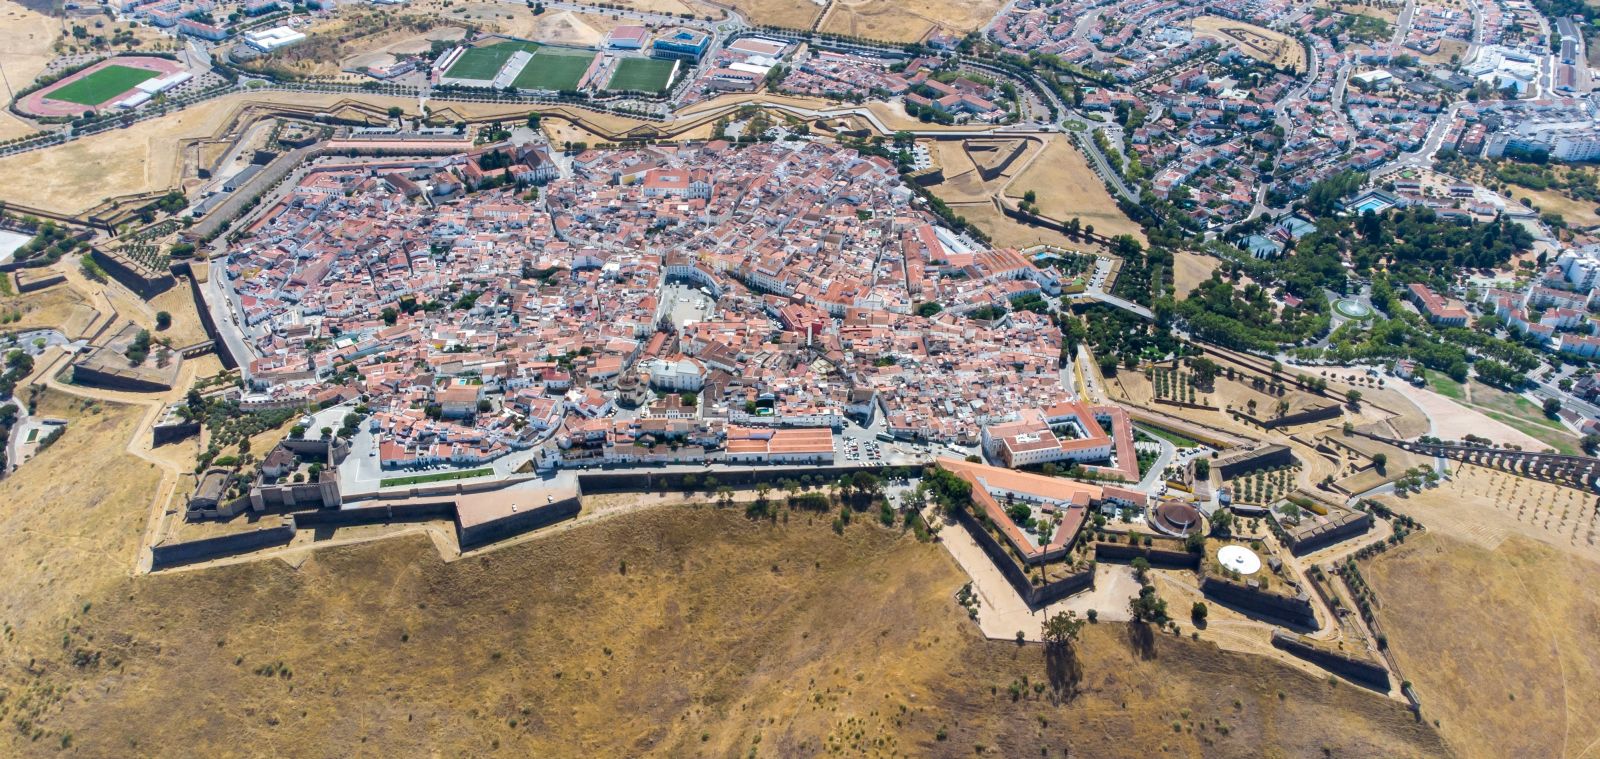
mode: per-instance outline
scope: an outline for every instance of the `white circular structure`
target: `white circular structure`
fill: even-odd
[[[1256,554],[1244,546],[1236,545],[1228,545],[1221,548],[1216,555],[1222,566],[1243,575],[1252,575],[1261,569],[1261,560]]]

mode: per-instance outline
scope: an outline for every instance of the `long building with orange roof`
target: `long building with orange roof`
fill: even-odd
[[[949,458],[939,458],[936,464],[972,485],[972,500],[977,510],[995,524],[1026,562],[1042,562],[1061,557],[1069,550],[1091,507],[1110,499],[1120,502],[1143,500],[1142,495],[1120,488],[1112,495],[1099,485]],[[1050,527],[1044,535],[1018,524],[1008,511],[1008,506],[1021,503],[1029,506],[1036,525],[1042,522]]]

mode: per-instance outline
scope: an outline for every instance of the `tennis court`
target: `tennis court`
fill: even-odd
[[[133,88],[144,81],[161,76],[160,72],[139,68],[117,65],[110,65],[47,93],[49,98],[89,106],[97,106]]]
[[[620,61],[607,86],[608,90],[621,91],[660,92],[668,86],[673,69],[674,61],[643,58],[625,58]]]
[[[546,46],[535,49],[533,57],[514,81],[513,86],[519,89],[574,90],[596,55],[595,51]]]

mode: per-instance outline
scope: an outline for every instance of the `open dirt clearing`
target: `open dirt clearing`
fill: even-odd
[[[1420,407],[1432,422],[1430,435],[1447,440],[1459,440],[1469,434],[1487,437],[1500,443],[1518,445],[1527,450],[1543,450],[1550,447],[1540,441],[1522,432],[1430,390],[1414,387],[1405,383],[1395,382],[1389,386]]]
[[[1600,567],[1521,536],[1512,536],[1493,550],[1431,527],[1441,519],[1421,514],[1430,531],[1363,565],[1363,573],[1379,598],[1378,614],[1405,675],[1419,692],[1426,721],[1438,720],[1439,729],[1454,752],[1466,758],[1528,756],[1575,758],[1594,755],[1600,743],[1600,646],[1600,603],[1592,591],[1600,580]]]
[[[491,31],[522,39],[565,45],[597,47],[603,43],[605,36],[612,28],[626,22],[618,17],[604,13],[580,13],[569,11],[549,11],[536,15],[530,7],[498,2],[469,2],[453,4],[445,10],[448,18],[467,21]]]
[[[965,33],[981,27],[991,19],[1003,4],[998,0],[834,0],[823,28],[824,32],[849,35],[892,42],[920,41],[939,27],[958,33]]]
[[[1064,136],[1051,137],[1044,150],[1005,190],[1009,197],[1021,199],[1028,190],[1035,191],[1040,210],[1045,216],[1065,222],[1078,217],[1084,225],[1093,225],[1095,233],[1111,236],[1130,234],[1144,242],[1143,229],[1122,212],[1099,178],[1089,166],[1083,154]]]
[[[791,513],[786,523],[749,522],[736,510],[665,507],[558,533],[445,565],[427,539],[415,536],[318,552],[297,568],[271,561],[132,579],[66,620],[68,649],[46,640],[31,671],[14,662],[23,652],[8,647],[6,674],[33,693],[71,687],[72,697],[48,701],[31,722],[47,736],[36,742],[6,730],[3,740],[23,754],[55,755],[63,731],[81,753],[215,753],[262,745],[283,753],[485,754],[500,748],[521,755],[812,755],[826,753],[1019,756],[1044,746],[1085,756],[1173,751],[1181,755],[1333,752],[1342,756],[1433,756],[1444,750],[1436,735],[1391,701],[1274,664],[1173,636],[1132,637],[1127,626],[1109,623],[1088,627],[1080,644],[1081,695],[1065,705],[1052,702],[1041,649],[981,639],[951,597],[965,580],[943,548],[858,522],[835,536],[825,515]],[[172,708],[172,692],[205,692],[208,706],[199,712]]]
[[[1284,69],[1301,71],[1305,68],[1304,48],[1293,39],[1282,33],[1252,24],[1217,16],[1199,16],[1193,20],[1192,27],[1196,35],[1209,37],[1234,46],[1250,57]]]

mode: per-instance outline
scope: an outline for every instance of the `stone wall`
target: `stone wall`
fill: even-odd
[[[17,293],[29,293],[45,289],[66,282],[65,274],[49,274],[40,276],[24,275],[20,273],[16,277]]]
[[[1013,588],[1031,608],[1037,608],[1078,592],[1092,588],[1094,583],[1094,571],[1092,567],[1055,582],[1042,585],[1034,585],[1016,561],[982,525],[977,518],[964,511],[957,514],[956,519],[968,532]]]
[[[195,276],[194,276],[191,262],[185,261],[173,265],[174,272],[185,276],[205,334],[214,342],[214,351],[225,369],[230,370],[238,368],[238,360],[233,356],[227,341],[222,338],[215,323],[207,301]]]
[[[779,480],[821,475],[832,480],[861,471],[871,472],[883,476],[894,471],[897,467],[865,465],[842,467],[827,467],[807,466],[795,467],[778,465],[769,467],[711,472],[674,472],[643,469],[620,469],[612,471],[581,471],[577,474],[582,491],[586,493],[681,491],[685,476],[693,475],[702,484],[707,476],[715,477],[717,484],[736,487],[751,486],[761,483],[776,484]],[[902,468],[920,472],[921,466]]]
[[[292,521],[295,528],[300,529],[324,526],[346,526],[395,522],[423,521],[431,519],[456,519],[456,506],[451,500],[430,503],[385,505],[337,510],[312,511],[293,515]]]
[[[154,447],[179,441],[191,436],[199,434],[201,427],[199,421],[186,421],[177,423],[163,424],[158,424],[152,427],[152,439]]]
[[[1096,542],[1094,548],[1097,560],[1131,561],[1135,558],[1145,558],[1154,568],[1195,570],[1199,568],[1200,556],[1184,551],[1175,551],[1116,543]]]
[[[1211,576],[1201,578],[1200,590],[1208,597],[1245,612],[1276,618],[1303,627],[1313,629],[1317,627],[1315,613],[1308,596],[1303,593],[1295,597],[1284,596],[1255,589]]]
[[[1376,662],[1322,649],[1304,642],[1300,636],[1287,633],[1281,630],[1273,630],[1272,645],[1276,647],[1359,684],[1387,693],[1390,687],[1389,673],[1383,666]]]
[[[1288,544],[1293,554],[1297,556],[1313,552],[1327,546],[1364,534],[1369,531],[1373,523],[1372,514],[1364,512],[1355,512],[1339,509],[1336,523],[1310,528],[1296,528],[1280,524],[1275,513],[1268,515],[1281,540]]]
[[[291,523],[278,526],[262,528],[252,531],[182,542],[161,544],[152,548],[152,569],[160,569],[276,546],[286,545],[294,538],[295,530]]]
[[[580,499],[575,496],[555,502],[518,511],[511,516],[498,519],[468,528],[458,526],[458,541],[463,550],[500,540],[537,529],[567,519],[576,517],[581,507]]]
[[[109,275],[145,299],[150,299],[171,288],[177,283],[169,271],[154,271],[139,265],[119,254],[92,249],[91,253],[96,263]]]

